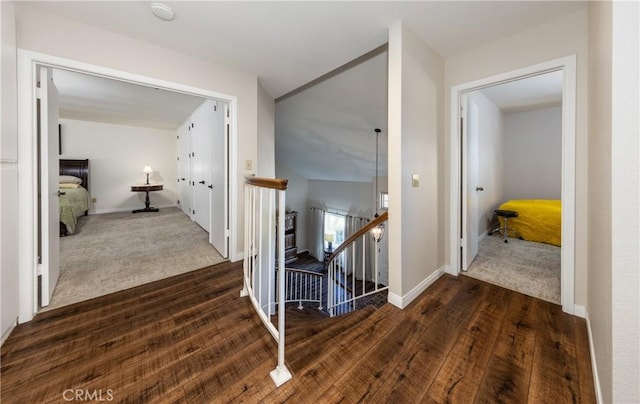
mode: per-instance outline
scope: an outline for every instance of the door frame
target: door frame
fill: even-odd
[[[228,160],[231,167],[236,167],[237,158],[237,97],[177,83],[87,63],[26,50],[19,48],[17,52],[18,112],[18,171],[19,175],[18,198],[21,206],[18,217],[20,231],[18,236],[19,272],[19,323],[30,321],[38,310],[38,285],[37,276],[42,272],[37,260],[37,231],[38,213],[37,164],[38,160],[37,151],[36,80],[37,67],[41,65],[74,71],[167,90],[227,102],[231,110]],[[237,225],[238,213],[236,208],[229,205],[228,210],[230,251],[229,255],[232,261],[239,259],[237,248]],[[238,198],[238,172],[231,169],[228,173],[228,194],[233,201]]]
[[[480,89],[545,73],[559,70],[564,71],[562,113],[562,186],[561,195],[562,212],[561,287],[561,300],[562,310],[570,314],[576,314],[576,309],[574,292],[575,276],[575,161],[576,136],[576,54],[488,77],[451,87],[450,122],[450,137],[449,141],[450,151],[449,182],[450,188],[449,241],[449,265],[447,272],[456,276],[460,274],[461,262],[461,247],[463,243],[461,231],[461,197],[460,192],[461,174],[460,113],[461,94]]]

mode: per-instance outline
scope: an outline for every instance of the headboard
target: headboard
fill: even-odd
[[[59,175],[70,175],[75,176],[82,179],[82,186],[88,190],[89,190],[89,160],[87,159],[82,160],[72,159],[59,159]]]

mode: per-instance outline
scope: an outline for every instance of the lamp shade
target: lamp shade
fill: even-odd
[[[324,237],[327,242],[333,242],[334,240],[334,234],[332,233],[325,233],[325,235]]]
[[[143,171],[143,173],[149,174],[152,173],[152,169],[150,165],[145,165]]]

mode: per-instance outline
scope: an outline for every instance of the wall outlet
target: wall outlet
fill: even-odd
[[[253,161],[251,160],[245,160],[245,170],[252,170],[253,168]]]
[[[93,197],[92,199],[91,197],[91,202],[95,204],[96,202],[97,204],[97,198]]]

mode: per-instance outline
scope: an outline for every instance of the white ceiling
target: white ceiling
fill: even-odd
[[[506,83],[479,90],[500,109],[506,112],[510,112],[561,104],[562,100],[563,80],[563,75],[562,71],[556,71]]]
[[[444,58],[585,8],[587,3],[580,1],[381,1],[329,2],[307,1],[263,2],[245,1],[194,1],[166,2],[176,11],[175,21],[167,22],[155,18],[148,9],[148,2],[121,1],[111,2],[46,1],[42,2],[21,2],[17,7],[27,11],[33,7],[136,39],[149,42],[257,75],[262,85],[272,97],[277,98],[309,82],[375,48],[387,41],[388,27],[399,19]],[[381,173],[386,173],[386,53],[283,101],[276,104],[276,160],[308,178],[359,181],[370,181],[375,174],[375,139],[373,128],[383,129],[380,139]],[[143,114],[136,106],[148,106],[148,101],[131,102],[130,107],[97,106],[97,100],[88,100],[89,83],[84,94],[72,89],[62,90],[68,115],[82,113],[79,105],[95,104],[97,109],[112,109],[112,116],[130,110],[140,118]],[[487,95],[497,99],[493,102],[509,104],[508,96],[495,94],[487,88]],[[160,105],[156,105],[161,116],[167,117],[172,109],[161,111]],[[175,107],[179,102],[165,101],[158,103]],[[115,92],[108,92],[114,100],[122,101]],[[113,89],[120,84],[108,83],[107,88]]]
[[[53,80],[60,94],[59,105],[59,114],[61,118],[111,123],[116,124],[164,129],[175,129],[186,120],[196,108],[204,102],[203,98],[193,96],[111,79],[59,69],[53,69]]]
[[[311,179],[370,182],[375,175],[375,127],[383,130],[379,136],[380,175],[387,174],[387,51],[371,59],[276,104],[275,124],[276,132],[276,161],[288,167],[304,177]]]
[[[587,2],[577,1],[372,1],[273,1],[173,1],[167,2],[175,11],[176,16],[173,22],[161,21],[152,15],[148,7],[149,3],[140,1],[44,1],[40,2],[20,2],[19,7],[35,7],[74,20],[106,29],[129,37],[156,44],[255,74],[270,95],[276,98],[350,61],[387,41],[388,28],[394,21],[402,21],[444,58],[463,51],[585,8]]]

